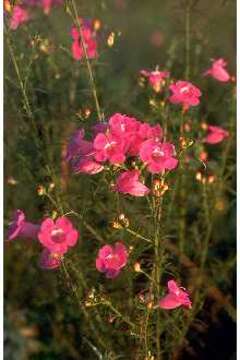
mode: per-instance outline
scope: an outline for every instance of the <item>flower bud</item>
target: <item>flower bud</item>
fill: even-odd
[[[39,196],[44,196],[46,193],[46,188],[44,186],[40,185],[37,187],[37,192]]]
[[[98,31],[101,27],[101,21],[99,19],[95,19],[93,23],[93,27],[95,31]]]
[[[137,272],[141,272],[141,266],[139,262],[136,262],[134,265],[134,271]]]
[[[108,37],[107,42],[108,46],[111,47],[114,45],[115,39],[115,33],[113,32],[111,32]]]

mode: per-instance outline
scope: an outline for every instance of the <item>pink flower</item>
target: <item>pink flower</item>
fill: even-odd
[[[114,278],[118,276],[120,272],[121,269],[126,265],[128,257],[128,253],[126,248],[124,244],[120,242],[116,242],[114,246],[106,245],[104,246],[99,250],[98,255],[96,261],[96,266],[97,270],[105,274],[107,278]]]
[[[132,134],[131,139],[129,139],[129,146],[128,153],[132,156],[136,156],[139,154],[140,148],[143,142],[148,139],[153,139],[157,141],[160,141],[163,135],[162,127],[158,124],[154,126],[151,126],[147,123],[140,123],[140,125],[137,132],[136,132]]]
[[[116,136],[120,136],[126,134],[135,133],[138,129],[140,124],[135,118],[125,115],[118,113],[117,113],[112,116],[111,116],[109,120],[109,124],[110,132]]]
[[[145,70],[141,70],[140,72],[143,76],[147,77],[150,85],[156,92],[160,92],[162,88],[162,87],[165,83],[165,79],[169,77],[169,72],[167,71],[157,71],[159,70],[152,71],[150,72]]]
[[[104,162],[108,160],[111,164],[122,164],[125,160],[126,156],[125,156],[127,149],[127,140],[122,137],[123,136],[118,136],[114,135],[109,132],[105,133],[107,134],[101,133],[100,133],[95,137],[93,145],[94,146],[95,154],[95,160],[99,162]]]
[[[171,84],[169,88],[172,92],[172,94],[169,98],[169,101],[174,104],[182,104],[184,109],[184,110],[188,110],[190,106],[197,106],[200,102],[199,98],[201,95],[201,91],[195,86],[191,83],[187,81],[178,81],[174,84]]]
[[[52,253],[46,248],[44,248],[41,253],[39,260],[39,264],[40,268],[48,270],[50,270],[58,268],[61,264],[61,260],[62,256],[60,254]]]
[[[146,186],[139,181],[140,171],[136,170],[131,170],[133,171],[126,171],[119,175],[116,182],[116,191],[120,192],[121,193],[128,194],[139,197],[147,195],[150,191]]]
[[[168,284],[168,294],[163,297],[159,302],[159,307],[166,310],[169,310],[177,308],[181,306],[185,307],[190,309],[192,307],[192,303],[190,299],[188,294],[184,288],[178,286],[176,282],[173,280],[169,280],[167,286]]]
[[[18,209],[14,213],[13,220],[10,225],[8,231],[7,236],[8,240],[12,240],[18,237],[36,239],[40,228],[40,226],[26,221],[24,212],[23,211]]]
[[[85,156],[76,161],[73,165],[73,171],[76,173],[83,173],[91,175],[94,175],[100,172],[104,169],[104,166],[103,166],[95,161],[93,156]]]
[[[217,60],[213,60],[212,67],[203,73],[204,76],[211,76],[217,80],[221,82],[226,82],[230,81],[231,78],[229,74],[225,68],[227,65],[226,61],[223,59],[221,58]]]
[[[91,28],[91,27],[83,23],[81,26],[81,31],[84,43],[85,43],[86,50],[88,58],[91,59],[95,58],[98,56],[97,49],[97,44],[94,33]],[[77,27],[73,26],[71,31],[73,40],[72,49],[72,54],[74,59],[77,60],[81,60],[85,55],[83,47],[81,41],[80,33]]]
[[[42,222],[40,230],[38,234],[38,238],[41,244],[45,247],[52,253],[63,254],[67,252],[69,247],[72,247],[76,245],[79,235],[78,230],[74,229],[72,224],[70,220],[69,220],[64,216],[57,218],[56,223],[52,218],[47,218]]]
[[[141,145],[139,154],[142,161],[146,163],[148,171],[152,173],[159,173],[165,170],[171,170],[177,167],[178,163],[178,159],[174,158],[175,152],[175,148],[173,144],[169,143],[161,143],[158,141],[150,139],[146,141]]]
[[[12,16],[10,20],[10,24],[9,25],[10,29],[15,30],[21,25],[24,23],[28,22],[30,18],[28,11],[22,7],[18,5],[15,5],[13,8]]]
[[[95,152],[93,148],[93,143],[89,141],[84,140],[84,129],[78,129],[74,134],[71,139],[68,145],[67,150],[66,160],[71,162],[74,172],[79,173],[85,173],[93,175],[102,171],[103,170],[103,166],[95,161],[94,156]]]
[[[221,128],[221,127],[209,125],[208,128],[208,134],[205,139],[205,142],[211,144],[216,144],[221,142],[226,138],[229,136],[229,132]]]

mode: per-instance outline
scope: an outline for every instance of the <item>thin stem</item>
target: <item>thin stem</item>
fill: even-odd
[[[75,287],[72,282],[71,276],[70,275],[64,263],[64,261],[62,261],[62,268],[65,275],[66,279],[70,285],[71,288],[74,295],[75,296],[79,306],[83,313],[90,327],[92,332],[95,336],[101,346],[106,350],[107,348],[105,343],[101,338],[91,318],[85,308],[84,305],[79,297]]]
[[[106,301],[101,304],[103,304],[107,306],[117,315],[126,323],[131,327],[135,328],[137,326],[133,323],[127,318],[123,315],[113,306],[111,302],[107,301]]]
[[[156,294],[156,298],[159,299],[160,295],[160,283],[162,258],[161,254],[162,256],[162,250],[160,255],[160,224],[162,208],[162,198],[153,198],[154,204],[154,241],[155,247],[154,245],[155,255],[155,272]],[[157,314],[156,333],[156,342],[157,356],[157,360],[161,360],[161,352],[160,335],[161,337],[160,328],[160,313],[158,310]]]
[[[131,229],[127,228],[125,228],[126,231],[131,234],[138,238],[139,238],[149,243],[153,243],[151,242],[153,241],[145,237]]]
[[[81,44],[84,52],[84,56],[86,61],[87,68],[89,76],[89,80],[95,102],[97,112],[99,121],[104,121],[103,115],[101,112],[99,101],[98,99],[97,92],[92,69],[88,56],[87,51],[87,47],[84,38],[82,30],[82,26],[80,22],[78,14],[76,5],[75,0],[71,0],[72,7],[74,12],[75,21],[78,27],[80,38]]]
[[[18,63],[16,59],[16,58],[13,47],[11,43],[9,32],[4,28],[6,36],[6,40],[10,55],[14,68],[20,87],[22,93],[24,109],[28,117],[31,121],[34,132],[35,130],[36,136],[34,136],[34,140],[37,147],[39,147],[38,136],[38,130],[36,124],[34,120],[33,114],[27,95],[23,80],[20,71]]]

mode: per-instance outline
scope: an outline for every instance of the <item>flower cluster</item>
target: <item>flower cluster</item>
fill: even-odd
[[[50,12],[52,7],[54,6],[61,5],[63,4],[63,0],[23,0],[21,4],[15,4],[11,10],[11,5],[8,5],[7,10],[7,11],[11,13],[11,17],[9,21],[9,26],[11,30],[15,30],[20,26],[28,22],[31,18],[31,8],[34,7],[41,7],[47,16]]]
[[[178,164],[175,148],[173,144],[163,141],[163,131],[159,124],[152,126],[147,123],[142,122],[133,117],[117,113],[110,117],[108,123],[102,124],[98,124],[93,129],[93,138],[89,141],[84,139],[84,133],[83,129],[79,129],[75,132],[70,141],[68,146],[66,159],[71,162],[74,173],[86,173],[92,175],[97,173],[103,170],[106,163],[117,166],[120,168],[125,164],[125,169],[129,158],[137,161],[141,167],[145,167],[151,174],[159,174],[166,170],[172,170],[176,168]],[[136,196],[143,196],[149,193],[149,189],[139,181],[141,174],[140,170],[136,169],[127,169],[118,176],[114,189],[119,192]]]

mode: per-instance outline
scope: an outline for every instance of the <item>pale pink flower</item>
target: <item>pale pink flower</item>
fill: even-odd
[[[91,27],[86,25],[83,22],[81,26],[81,31],[84,43],[85,43],[86,50],[88,58],[91,59],[95,58],[98,56],[97,47],[97,43],[94,32],[92,31]],[[72,50],[72,54],[74,59],[77,60],[81,60],[85,55],[83,47],[81,41],[80,33],[77,27],[73,25],[71,33],[73,39]]]
[[[227,66],[227,62],[224,59],[220,58],[221,59],[214,60],[212,64],[211,68],[204,72],[203,76],[211,76],[217,80],[221,82],[226,82],[230,81],[231,78],[229,74],[225,68]]]
[[[15,30],[21,25],[29,21],[30,17],[28,11],[24,8],[18,5],[15,5],[13,8],[12,14],[9,25],[10,29]]]
[[[109,132],[105,133],[107,134],[101,133],[97,134],[97,135],[94,140],[93,144],[95,152],[95,160],[99,162],[104,162],[108,160],[111,164],[121,164],[125,161],[126,157],[125,155],[128,147],[127,144],[127,140],[122,137],[123,136],[118,136],[114,135]]]
[[[40,229],[40,226],[26,221],[26,219],[25,215],[23,211],[18,209],[14,213],[13,219],[10,225],[8,230],[7,237],[8,240],[12,240],[18,237],[26,238],[37,239],[37,236]]]
[[[115,190],[121,193],[128,194],[132,195],[133,196],[141,197],[146,195],[151,191],[146,186],[139,181],[140,171],[136,170],[132,170],[130,171],[126,171],[119,175],[116,181],[116,186]]]
[[[185,307],[190,309],[192,307],[192,303],[187,292],[183,287],[179,287],[175,281],[174,280],[170,280],[167,285],[168,287],[168,294],[163,297],[159,302],[159,307],[166,310],[169,310],[177,308],[181,306]]]
[[[62,254],[52,253],[46,248],[44,248],[40,254],[39,263],[40,268],[48,270],[50,270],[58,268],[61,264]]]
[[[162,88],[162,87],[165,83],[165,79],[169,77],[169,72],[167,71],[161,71],[157,70],[149,72],[150,71],[145,70],[141,70],[140,73],[142,75],[148,78],[149,83],[152,88],[157,92],[160,92]]]
[[[98,255],[96,261],[96,266],[97,270],[105,274],[107,278],[114,278],[118,276],[120,272],[121,269],[126,265],[128,257],[128,253],[126,248],[124,244],[120,242],[116,242],[114,246],[106,245],[104,246],[99,250]]]
[[[40,230],[38,234],[38,238],[41,244],[48,249],[51,253],[63,254],[67,252],[69,247],[72,247],[76,245],[79,235],[78,231],[74,228],[70,220],[64,216],[60,217],[54,222],[54,220],[50,218],[47,218],[42,222]]]
[[[177,167],[178,161],[175,157],[175,148],[173,144],[169,143],[162,143],[158,141],[150,139],[146,141],[141,145],[139,154],[142,161],[146,163],[148,171],[152,173],[159,173],[165,170],[172,170]]]
[[[180,80],[175,83],[170,85],[169,89],[171,90],[172,94],[169,98],[169,101],[174,104],[182,104],[184,109],[184,110],[188,110],[190,106],[195,106],[199,105],[200,101],[199,98],[201,95],[201,91],[195,86],[191,83],[187,81],[182,81]]]
[[[229,132],[220,127],[216,126],[209,125],[208,128],[208,133],[205,139],[205,142],[211,144],[216,144],[221,142],[226,138],[229,136]]]

